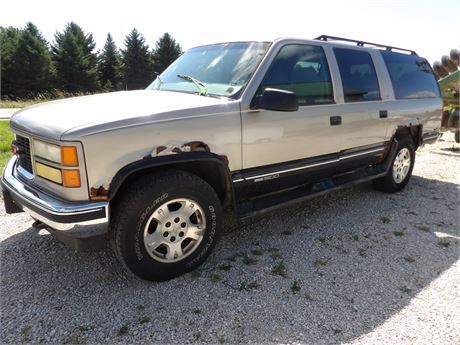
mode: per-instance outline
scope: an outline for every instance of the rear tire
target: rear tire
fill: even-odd
[[[415,147],[412,138],[408,136],[404,136],[399,138],[398,139],[398,145],[396,154],[394,158],[390,163],[390,168],[387,174],[383,177],[373,181],[374,187],[379,190],[389,193],[393,193],[401,191],[406,186],[410,179],[415,161]]]
[[[178,276],[193,270],[202,264],[210,254],[221,232],[222,213],[220,201],[212,187],[203,180],[196,176],[182,171],[169,171],[156,174],[150,174],[142,177],[126,188],[113,208],[111,223],[111,244],[117,258],[125,268],[141,278],[152,281],[164,281]]]

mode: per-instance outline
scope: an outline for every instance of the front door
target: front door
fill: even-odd
[[[255,97],[261,94],[265,88],[272,88],[292,91],[297,94],[299,105],[298,112],[284,112],[256,109],[242,112],[242,136],[243,176],[246,180],[249,196],[258,195],[304,183],[306,173],[324,167],[336,161],[341,145],[341,140],[338,129],[340,126],[331,125],[331,117],[337,115],[329,66],[322,47],[308,44],[289,44],[282,47],[273,61]]]

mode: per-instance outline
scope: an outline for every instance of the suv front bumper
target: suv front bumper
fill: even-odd
[[[108,202],[69,202],[58,199],[36,188],[22,182],[15,169],[17,158],[13,157],[6,166],[1,180],[1,184],[6,212],[11,213],[19,212],[23,210],[33,218],[43,223],[54,230],[63,231],[67,235],[78,238],[90,237],[103,234],[107,232],[109,215]]]

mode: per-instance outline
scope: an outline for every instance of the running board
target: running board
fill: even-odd
[[[364,168],[341,174],[313,183],[301,185],[292,189],[282,191],[275,193],[252,199],[243,201],[237,205],[237,211],[240,219],[245,219],[263,213],[269,212],[275,209],[307,200],[320,195],[359,184],[378,178],[385,176],[389,171],[391,166],[388,162],[392,162],[396,154],[398,144],[395,140],[385,162]]]

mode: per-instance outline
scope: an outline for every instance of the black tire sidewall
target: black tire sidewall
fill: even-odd
[[[398,139],[398,146],[396,154],[391,163],[390,169],[387,176],[386,175],[386,180],[387,188],[389,187],[390,191],[399,191],[403,189],[407,184],[411,177],[414,166],[415,160],[415,149],[414,144],[412,139],[408,137],[403,137]],[[408,149],[410,154],[411,160],[409,170],[403,181],[398,183],[394,180],[393,173],[394,163],[399,153],[403,148]]]
[[[138,198],[134,199],[135,204],[131,213],[126,218],[127,224],[121,225],[124,229],[120,237],[119,247],[125,263],[133,273],[144,279],[158,281],[167,280],[192,270],[199,266],[210,254],[220,234],[221,222],[221,205],[213,189],[202,180],[197,184],[183,183],[177,180],[174,185],[169,187],[158,185],[151,186]],[[200,205],[204,212],[206,221],[206,228],[201,242],[194,252],[182,260],[174,263],[166,263],[158,261],[151,257],[144,245],[144,228],[152,213],[160,206],[167,202],[179,198],[188,198]]]

